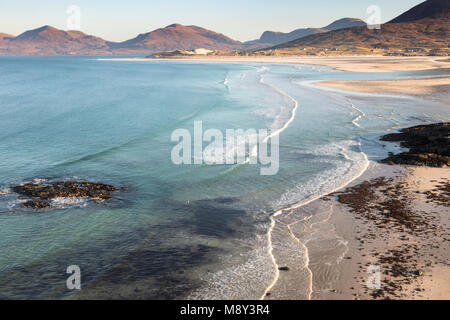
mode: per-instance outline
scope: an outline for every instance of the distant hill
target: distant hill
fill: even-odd
[[[109,48],[105,40],[93,36],[87,35],[79,31],[65,31],[59,30],[50,26],[45,26],[34,30],[27,31],[16,37],[7,38],[3,38],[0,44],[0,54],[70,54],[74,53],[78,54],[109,53]]]
[[[321,28],[305,28],[297,29],[291,32],[287,33],[278,32],[270,31],[265,31],[259,39],[251,42],[247,42],[247,44],[254,44],[258,43],[267,45],[268,46],[272,45],[276,45],[288,42],[305,37],[310,35],[322,33],[350,27],[359,26],[366,26],[366,24],[363,20],[359,19],[351,18],[344,18],[333,22],[328,26]]]
[[[173,24],[166,27],[151,32],[138,35],[137,37],[121,43],[109,43],[110,48],[116,52],[142,52],[151,53],[176,50],[189,50],[197,48],[203,48],[215,50],[238,50],[242,49],[242,43],[238,41],[233,40],[226,36],[197,26],[186,26],[178,24]]]
[[[0,33],[0,39],[7,38],[11,38],[15,36],[4,33]]]
[[[382,25],[380,30],[374,29],[372,30],[366,27],[353,27],[309,36],[273,47],[268,49],[276,50],[291,49],[299,49],[307,47],[324,48],[349,47],[353,47],[376,48],[380,47],[387,48],[448,48],[450,36],[449,29],[450,22],[449,15],[449,0],[428,0],[394,19],[390,22]]]
[[[331,31],[339,30],[341,29],[359,26],[367,26],[366,22],[360,19],[352,18],[344,18],[335,21],[322,29],[325,29]]]
[[[276,32],[270,31],[266,31],[261,35],[260,39],[255,41],[257,43],[261,43],[275,45],[284,43],[301,38],[314,34],[328,32],[329,30],[318,28],[301,28],[303,29],[298,29],[288,33]]]

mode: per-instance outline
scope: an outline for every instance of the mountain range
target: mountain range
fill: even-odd
[[[332,23],[325,27],[321,28],[305,28],[297,29],[291,32],[287,33],[277,32],[271,31],[267,31],[263,33],[260,39],[249,42],[252,43],[256,43],[263,44],[268,46],[273,45],[277,45],[308,36],[313,34],[324,33],[331,31],[358,26],[366,26],[366,24],[363,20],[359,19],[351,18],[343,18]]]
[[[427,0],[404,13],[387,23],[381,25],[380,29],[370,29],[366,27],[355,27],[342,29],[325,33],[311,35],[278,45],[268,49],[276,51],[289,50],[294,54],[294,49],[298,49],[303,50],[308,47],[321,48],[353,47],[372,48],[428,48],[432,49],[437,48],[449,48],[450,36],[449,30],[450,20],[449,0]]]
[[[298,29],[288,33],[269,31],[264,32],[260,38],[254,41],[242,42],[234,40],[224,35],[196,26],[187,26],[175,24],[146,33],[141,34],[134,38],[123,42],[112,42],[78,31],[63,31],[50,26],[44,26],[37,29],[27,31],[16,37],[0,32],[0,54],[148,54],[159,52],[178,50],[191,50],[197,48],[225,51],[255,51],[267,48],[273,51],[288,50],[294,53],[296,49],[307,47],[325,48],[346,46],[361,47],[417,47],[448,48],[450,35],[448,31],[449,19],[449,0],[428,0],[381,26],[380,30],[372,30],[367,27],[365,22],[359,19],[348,18],[340,19],[322,28],[308,28]]]
[[[268,31],[264,32],[260,39],[254,41],[242,42],[234,40],[224,35],[196,26],[186,26],[179,24],[174,24],[146,33],[140,34],[135,38],[122,42],[112,42],[78,31],[63,31],[47,25],[36,29],[27,31],[16,37],[8,34],[0,33],[0,54],[17,54],[21,55],[32,54],[130,54],[151,53],[178,50],[189,50],[197,48],[225,51],[246,51],[264,48],[285,42],[318,32],[326,32],[340,28],[365,24],[361,19],[344,18],[334,22],[325,28],[314,28],[298,29],[289,33],[285,33]]]

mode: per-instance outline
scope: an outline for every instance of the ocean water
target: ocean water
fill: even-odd
[[[325,79],[399,79],[437,75],[441,72],[348,73],[318,66],[299,65],[208,63],[151,61],[147,62],[103,60],[93,56],[0,56],[0,240],[0,298],[17,298],[84,299],[88,298],[169,299],[191,298],[258,299],[273,281],[276,271],[271,260],[269,231],[273,214],[286,207],[300,205],[335,190],[361,175],[371,160],[378,160],[393,149],[376,141],[380,134],[407,126],[450,119],[448,107],[440,102],[395,95],[352,94],[312,87],[312,82]],[[171,134],[178,129],[193,131],[195,121],[202,121],[204,129],[270,129],[279,132],[280,167],[277,175],[261,176],[259,165],[174,165],[171,160]],[[100,203],[83,200],[56,200],[50,210],[36,211],[21,209],[21,200],[10,190],[9,186],[36,179],[80,179],[112,184],[124,188],[110,200]],[[67,266],[78,265],[81,270],[82,290],[71,291],[66,288]]]

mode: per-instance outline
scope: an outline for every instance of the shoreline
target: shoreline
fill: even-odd
[[[450,279],[445,276],[450,269],[441,264],[428,278],[418,277],[406,280],[408,287],[404,288],[394,285],[395,289],[387,286],[389,294],[383,289],[377,289],[371,293],[355,280],[361,273],[361,266],[355,268],[360,264],[368,262],[365,258],[368,254],[369,248],[365,246],[356,248],[361,242],[347,226],[353,224],[359,228],[363,227],[356,216],[349,218],[350,208],[345,208],[338,201],[328,199],[336,193],[343,192],[352,186],[364,183],[366,177],[372,174],[367,172],[370,166],[385,166],[368,160],[367,164],[358,176],[347,182],[342,186],[328,193],[278,211],[271,216],[271,224],[268,232],[269,246],[269,253],[276,269],[276,274],[274,280],[265,291],[261,299],[331,299],[335,300],[346,299],[391,299],[395,298],[418,299],[449,298]],[[327,270],[328,274],[335,272],[335,285],[327,289],[322,288],[327,282],[324,275],[323,266],[314,271],[315,265],[314,255],[322,249],[308,248],[310,239],[302,243],[301,238],[302,231],[297,234],[290,227],[299,223],[290,221],[288,217],[299,213],[294,211],[308,210],[309,205],[318,206],[322,209],[315,211],[319,213],[331,201],[330,214],[326,220],[317,223],[327,224],[331,219],[333,228],[340,231],[338,237],[346,239],[345,252],[342,256],[343,263],[338,262],[333,271]],[[392,80],[383,81],[387,88],[391,88],[390,92],[423,98],[427,95],[434,95],[439,92],[439,86],[448,86],[450,78],[441,77],[416,80]],[[273,233],[279,233],[284,226],[288,227],[284,232],[291,235],[303,248],[305,256],[305,263],[301,271],[291,267],[282,267],[290,261],[281,255],[277,258],[278,251],[273,248]],[[411,169],[398,165],[391,167],[392,171],[407,170],[398,177],[393,173],[395,183],[404,180],[424,180],[430,183],[428,175],[421,174],[421,167]],[[279,272],[283,269],[288,270],[294,275],[305,276],[305,272],[310,274],[310,285],[294,282],[297,276],[287,275],[287,272]],[[378,87],[371,85],[371,81],[366,81],[359,92],[370,93],[383,91]],[[385,243],[379,243],[375,256],[380,255],[391,247]],[[298,287],[304,286],[309,287],[309,293],[298,294],[298,288],[289,288],[292,281]],[[444,169],[428,169],[439,172],[440,176],[450,180],[450,173]],[[443,285],[435,285],[432,279],[443,279],[447,282]],[[445,92],[438,99],[446,104],[448,96]],[[349,87],[339,88],[323,85],[322,87],[352,91]],[[430,243],[440,243],[447,241],[434,237]],[[422,262],[415,265],[422,269],[426,269],[429,265]],[[389,87],[399,82],[405,84],[401,87]],[[384,177],[390,176],[379,171],[377,177]],[[415,197],[415,201],[422,205],[424,201]],[[365,252],[358,256],[358,250]],[[318,275],[320,281],[314,281]],[[352,81],[357,85],[361,82]],[[450,260],[448,254],[445,259]],[[398,238],[403,239],[401,234]],[[340,81],[329,81],[333,83]]]
[[[382,174],[377,178],[372,177],[356,186],[349,192],[348,188],[340,193],[351,197],[347,205],[339,201],[334,223],[337,229],[349,242],[349,253],[338,267],[341,277],[336,284],[336,291],[319,293],[318,299],[432,299],[439,297],[448,299],[450,292],[450,280],[448,276],[450,258],[448,241],[450,220],[448,216],[447,207],[427,200],[426,193],[434,189],[438,184],[450,182],[450,172],[440,168],[392,166],[393,176]],[[367,288],[371,275],[369,271],[372,266],[379,268],[380,288]],[[369,190],[377,195],[366,202],[360,200],[366,196],[362,187],[368,181],[374,186]],[[436,278],[447,279],[439,284],[433,283]],[[365,211],[366,205],[379,207]],[[398,213],[405,216],[394,218],[390,216]],[[386,165],[379,165],[382,172]]]
[[[185,57],[160,59],[148,58],[102,58],[96,60],[103,61],[154,62],[163,61],[193,62],[212,63],[266,63],[289,64],[298,64],[327,66],[340,71],[361,72],[383,72],[406,71],[441,69],[446,69],[450,68],[450,61],[440,56],[425,56],[403,57],[381,56],[295,56],[281,57],[265,56],[249,57],[205,56],[203,57]]]
[[[325,88],[347,92],[377,94],[397,94],[406,95],[423,99],[438,101],[445,104],[450,104],[450,77],[436,77],[432,78],[396,80],[361,80],[357,81],[351,80],[339,80],[319,81],[314,83],[314,86],[321,88]]]
[[[450,258],[449,249],[450,235],[448,231],[450,220],[446,207],[424,199],[424,195],[435,187],[438,182],[450,182],[450,171],[440,168],[391,166],[370,161],[370,169],[363,172],[361,176],[336,191],[292,209],[284,209],[271,217],[271,229],[268,234],[271,241],[274,233],[278,240],[278,247],[270,249],[277,267],[277,276],[265,292],[262,299],[314,300],[407,299],[448,299],[450,292]],[[400,199],[407,196],[413,212],[434,223],[430,230],[424,225],[424,237],[418,232],[402,229],[396,230],[399,224],[388,227],[391,222],[361,217],[348,206],[334,198],[377,178],[385,180],[376,191],[383,193],[384,188],[396,190],[400,185],[402,190],[399,194],[391,193]],[[296,267],[281,246],[280,241],[285,245],[290,235],[305,249],[305,264],[300,268]],[[381,289],[368,289],[367,284],[371,275],[368,271],[371,266],[380,268]],[[301,291],[306,271],[311,274],[308,292]],[[392,197],[387,195],[370,202],[376,206]],[[411,250],[422,258],[409,262],[407,258]],[[390,252],[402,252],[395,260],[390,256]],[[443,228],[442,233],[433,233],[439,226]],[[404,271],[395,274],[396,268]]]
[[[362,283],[367,279],[362,265],[369,263],[368,256],[373,253],[375,257],[383,255],[388,267],[396,264],[387,254],[392,247],[391,243],[380,241],[374,241],[372,236],[387,234],[377,230],[366,230],[367,226],[371,221],[364,221],[336,199],[331,199],[334,195],[374,178],[372,168],[379,170],[375,176],[390,179],[386,188],[390,188],[407,180],[410,186],[423,180],[427,186],[431,183],[430,178],[419,169],[406,168],[402,166],[390,166],[368,161],[366,167],[358,175],[335,190],[273,213],[270,218],[270,225],[267,235],[268,245],[267,249],[275,270],[274,279],[265,290],[260,299],[347,299],[387,299],[391,298],[424,299],[439,297],[449,298],[448,282],[443,286],[435,285],[433,279],[445,279],[449,268],[444,265],[433,266],[433,271],[427,271],[426,278],[419,275],[399,288],[391,288],[388,294],[383,291],[368,291]],[[450,67],[449,63],[443,61],[442,57],[304,57],[294,58],[252,57],[248,58],[216,57],[173,59],[101,59],[109,61],[135,61],[154,62],[158,61],[250,63],[304,64],[328,66],[340,70],[354,72],[383,72],[438,69]],[[399,80],[385,80],[383,85],[394,93],[400,93],[414,97],[435,96],[436,86],[447,85],[448,77],[429,79]],[[380,92],[380,83],[375,82],[378,86],[374,86],[371,81],[366,81],[360,91],[365,93]],[[427,207],[425,201],[415,193],[409,191],[408,195],[419,205]],[[285,250],[289,246],[296,248],[304,253],[293,260],[291,252]],[[422,260],[413,266],[421,270],[430,269]],[[360,240],[361,230],[365,230],[369,239]],[[442,240],[438,237],[430,237],[430,243],[437,243]],[[332,255],[335,260],[326,262],[320,260]],[[314,233],[323,234],[325,238],[311,238]],[[446,174],[450,180],[449,172],[444,169],[433,169]],[[401,87],[389,88],[400,81],[404,83]],[[395,235],[401,243],[404,235],[399,233]],[[411,88],[412,81],[415,88],[419,87],[419,93]],[[305,215],[309,212],[317,213],[318,218],[314,215]],[[326,252],[327,245],[334,250]],[[388,229],[388,236],[395,234]],[[440,96],[440,100],[446,102],[444,93],[444,100]],[[319,89],[321,84],[315,84]],[[427,253],[433,254],[431,249]]]

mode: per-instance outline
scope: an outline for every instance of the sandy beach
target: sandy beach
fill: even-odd
[[[338,70],[357,72],[385,72],[400,71],[423,70],[446,68],[450,68],[450,59],[443,57],[432,57],[428,56],[408,57],[369,56],[297,56],[293,57],[259,56],[251,56],[247,57],[235,56],[207,56],[201,57],[196,56],[190,57],[163,59],[137,58],[109,58],[100,60],[131,61],[181,61],[204,62],[259,63],[273,63],[302,64],[319,65],[332,67]]]
[[[448,195],[444,195],[450,181],[450,170],[424,167],[407,167],[404,172],[398,169],[392,177],[383,177],[381,184],[373,178],[368,183],[378,184],[371,189],[375,192],[375,197],[366,202],[362,184],[357,185],[351,192],[356,198],[363,199],[362,203],[357,204],[351,201],[337,204],[336,215],[333,219],[338,233],[349,242],[349,250],[342,263],[338,265],[340,276],[336,284],[336,291],[318,293],[317,298],[348,299],[448,299],[450,293],[449,262],[450,218],[448,214]],[[380,289],[370,287],[372,272],[379,268]],[[427,195],[430,191],[442,196],[441,201],[431,201]],[[403,220],[388,216],[397,210],[401,214],[411,217]],[[369,206],[369,210],[358,208],[358,205]],[[381,206],[382,211],[371,208]],[[396,167],[382,169],[389,171]],[[342,193],[347,194],[349,188]]]
[[[391,166],[373,163],[369,171],[351,185],[344,189],[300,208],[286,211],[275,219],[274,236],[274,256],[280,269],[279,278],[264,299],[360,300],[385,299],[447,299],[450,295],[450,232],[450,219],[448,215],[450,170],[437,168]],[[298,241],[307,251],[307,257],[293,257],[288,253]],[[439,195],[433,201],[429,196],[430,192]],[[405,214],[405,219],[388,215]],[[299,283],[299,279],[306,278],[310,280]]]
[[[447,104],[450,104],[450,77],[440,77],[438,78],[432,78],[408,80],[362,81],[352,81],[344,80],[326,81],[315,83],[316,85],[334,89],[347,91],[369,93],[390,93],[415,96],[421,98],[440,101]]]

